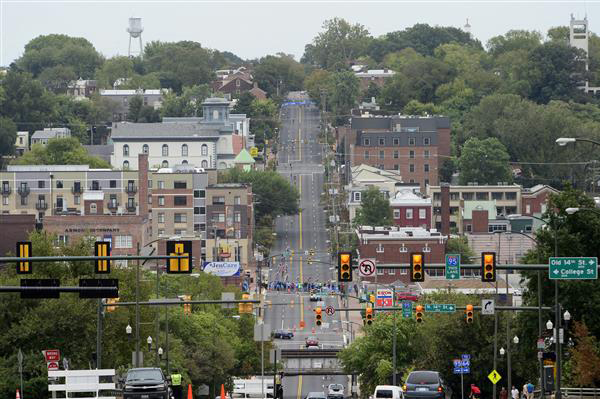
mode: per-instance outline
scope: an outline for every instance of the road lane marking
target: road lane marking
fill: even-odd
[[[300,208],[299,213],[299,231],[300,235],[299,236],[299,248],[301,251],[302,247],[302,208]],[[300,201],[302,198],[302,175],[300,175],[299,178],[299,189]]]
[[[302,391],[302,375],[299,375],[298,378],[298,384],[297,395],[297,399],[301,399]]]

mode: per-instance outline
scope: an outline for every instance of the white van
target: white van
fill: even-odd
[[[375,388],[375,391],[373,395],[373,399],[403,399],[404,397],[403,391],[400,387],[391,385],[380,385]]]

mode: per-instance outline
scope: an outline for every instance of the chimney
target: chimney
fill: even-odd
[[[450,201],[449,196],[450,184],[446,183],[441,183],[441,231],[442,235],[448,236],[450,227]]]
[[[139,213],[142,217],[147,218],[148,216],[148,154],[143,154],[139,153],[138,156],[138,189]]]

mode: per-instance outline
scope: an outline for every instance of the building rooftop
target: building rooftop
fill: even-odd
[[[91,170],[88,165],[7,165],[7,171],[10,172],[78,172]],[[109,171],[112,169],[94,169],[97,170],[104,170]]]
[[[370,226],[358,226],[356,233],[362,240],[401,240],[437,239],[442,242],[444,241],[449,237],[443,235],[435,229],[428,230],[421,227],[400,227],[394,226],[390,227]]]
[[[70,135],[71,132],[69,128],[63,127],[59,128],[45,128],[42,130],[36,130],[32,136],[32,139],[47,139],[54,138],[59,134],[63,134]]]
[[[111,139],[121,140],[133,138],[145,138],[152,139],[166,137],[170,138],[203,139],[213,139],[217,140],[220,136],[219,132],[229,126],[217,125],[206,125],[187,122],[181,123],[140,123],[121,122],[113,124]]]
[[[163,89],[148,89],[144,90],[138,89],[103,89],[99,91],[101,95],[110,96],[114,95],[117,96],[124,96],[145,95],[163,95]]]
[[[390,199],[390,206],[416,205],[431,205],[431,198],[425,198],[415,193],[414,188],[410,188],[402,188],[398,191],[396,193],[394,197]]]

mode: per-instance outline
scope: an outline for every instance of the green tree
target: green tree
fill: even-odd
[[[270,99],[263,100],[257,99],[251,94],[247,92],[240,96],[233,112],[245,114],[250,120],[250,130],[255,134],[255,143],[260,149],[264,148],[265,140],[270,140],[275,138],[275,133],[279,126],[278,115],[278,108],[274,101]]]
[[[331,82],[332,92],[328,95],[327,99],[336,118],[336,122],[338,125],[343,123],[348,119],[351,109],[356,105],[360,93],[359,88],[359,81],[353,72],[347,71],[342,72],[333,73]]]
[[[6,117],[0,117],[0,158],[5,155],[12,155],[14,152],[14,148],[16,140],[17,134],[17,128],[14,122],[10,118]]]
[[[475,255],[473,251],[469,245],[467,237],[462,236],[460,237],[449,238],[446,245],[446,253],[451,254],[460,254],[461,256],[460,260],[462,264],[472,264]]]
[[[78,38],[60,34],[51,34],[49,35],[41,35],[31,40],[25,47],[23,56],[16,61],[18,65],[36,77],[49,68],[61,66],[68,68],[78,77],[89,79],[93,77],[96,69],[102,64],[102,58],[89,41],[83,38]]]
[[[361,205],[357,211],[354,220],[354,225],[383,226],[389,226],[393,224],[392,211],[388,200],[384,198],[383,194],[375,187],[369,187],[369,189],[362,192]]]
[[[571,368],[570,379],[577,387],[592,387],[597,386],[600,382],[600,348],[598,344],[597,337],[590,335],[589,330],[584,322],[575,322],[573,330],[576,346],[570,350],[572,358],[571,363]]]
[[[51,139],[46,146],[39,144],[34,144],[29,152],[27,152],[21,157],[16,160],[12,163],[22,165],[88,165],[92,168],[110,168],[110,164],[100,158],[88,154],[87,151],[76,138],[72,137],[64,138]]]
[[[55,93],[66,93],[69,82],[70,82],[78,78],[78,77],[71,66],[58,65],[44,69],[39,75],[38,79],[47,89],[52,91]]]
[[[318,106],[322,106],[321,101],[321,95],[322,91],[331,91],[331,73],[326,70],[320,69],[315,69],[306,77],[304,83],[304,87],[310,97]]]
[[[360,56],[365,54],[368,45],[371,37],[367,29],[362,24],[352,24],[344,19],[338,18],[334,18],[324,22],[322,27],[323,31],[318,34],[309,45],[305,46],[305,51],[302,62],[314,65],[329,70],[338,70],[345,69],[349,62]]]
[[[292,55],[280,53],[276,55],[268,55],[260,59],[254,67],[253,74],[254,79],[262,89],[266,91],[269,97],[277,96],[281,97],[287,92],[301,89],[303,85],[305,75],[303,66],[295,60]]]
[[[126,78],[124,79],[130,78],[135,75],[134,66],[134,62],[131,58],[124,56],[116,56],[105,61],[101,67],[96,72],[95,76],[98,82],[98,86],[102,88],[112,88],[117,79]]]
[[[133,97],[130,101],[128,110],[127,119],[132,122],[141,123],[151,123],[160,121],[160,115],[159,111],[150,106],[144,105],[142,97],[138,95]]]
[[[511,30],[504,35],[496,36],[488,41],[487,46],[491,54],[495,56],[509,51],[522,50],[530,51],[538,47],[542,44],[542,37],[541,33],[535,31],[515,30]]]
[[[496,184],[497,182],[512,181],[512,176],[509,164],[509,156],[503,144],[497,138],[490,138],[482,140],[475,138],[470,138],[465,143],[458,161],[459,177],[461,184],[465,185],[469,182],[477,182],[480,184]]]
[[[202,116],[202,103],[206,98],[210,96],[210,87],[206,84],[189,87],[184,87],[181,96],[171,91],[164,96],[161,112],[162,116],[174,117],[193,116]]]

